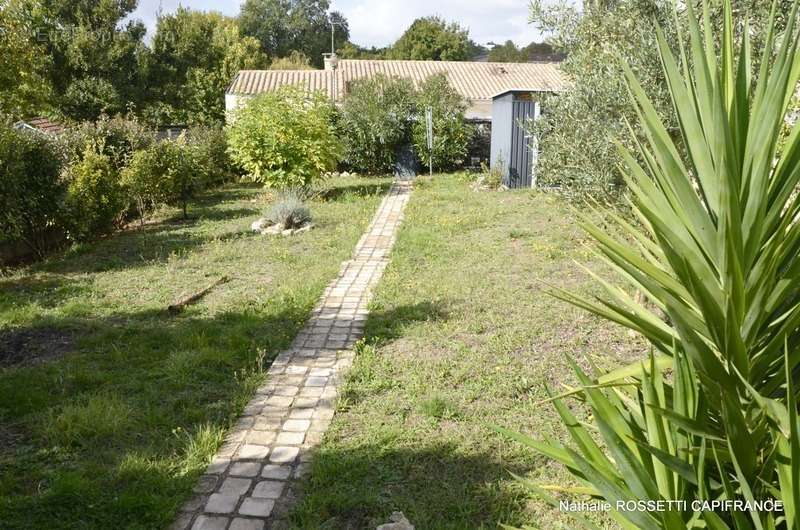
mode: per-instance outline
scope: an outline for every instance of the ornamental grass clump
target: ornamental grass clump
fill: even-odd
[[[643,501],[679,501],[663,511],[613,509],[610,514],[622,528],[661,529],[696,528],[729,529],[800,528],[800,435],[797,418],[800,354],[800,194],[800,125],[795,124],[779,150],[781,129],[800,74],[797,22],[798,4],[795,0],[784,35],[776,36],[774,6],[757,72],[753,69],[748,21],[734,23],[730,0],[724,0],[724,27],[718,43],[712,33],[708,5],[703,1],[701,17],[686,3],[689,43],[675,58],[661,30],[657,30],[660,58],[679,126],[680,139],[667,130],[633,73],[626,67],[626,81],[646,137],[635,142],[637,155],[620,146],[636,224],[613,215],[613,236],[585,218],[583,225],[597,241],[599,253],[627,282],[617,285],[598,278],[607,295],[591,300],[557,289],[558,297],[643,335],[653,347],[651,357],[609,373],[586,373],[573,363],[580,385],[550,399],[568,428],[572,445],[512,435],[565,465],[578,483],[578,487],[533,486],[544,498],[557,502],[550,492],[592,496],[616,504]],[[580,422],[563,401],[571,395],[584,401],[591,411],[590,425]],[[696,500],[739,501],[739,510],[706,511],[694,509]],[[580,518],[584,527],[595,528],[594,522]],[[646,303],[630,293],[643,292]],[[784,509],[769,510],[776,500]]]
[[[272,225],[277,225],[285,229],[295,229],[300,228],[311,222],[312,218],[310,210],[298,193],[290,191],[283,194],[273,206],[267,211],[266,220]]]

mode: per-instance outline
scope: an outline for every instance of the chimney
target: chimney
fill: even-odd
[[[325,53],[327,54],[323,54],[324,58],[324,71],[335,71],[338,67],[339,61],[338,56],[334,53],[329,53],[331,54]]]

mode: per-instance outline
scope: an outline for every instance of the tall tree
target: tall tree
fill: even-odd
[[[456,23],[448,23],[442,18],[434,16],[416,19],[389,51],[390,58],[397,59],[420,60],[439,60],[460,61],[467,60],[471,49],[468,31]]]
[[[323,63],[322,54],[330,51],[330,40],[331,22],[335,27],[335,45],[337,49],[345,44],[349,37],[349,27],[346,19],[342,14],[334,11],[329,14],[330,4],[329,0],[246,0],[242,6],[239,22],[242,33],[255,38],[260,42],[264,52],[271,57],[283,58],[289,56],[292,51],[301,52],[311,60],[314,66],[320,67]]]
[[[180,7],[175,13],[159,17],[152,45],[152,60],[149,69],[150,86],[154,87],[150,95],[151,104],[145,111],[148,121],[159,123],[201,123],[206,124],[220,122],[224,119],[224,90],[238,70],[266,67],[267,60],[256,39],[242,36],[235,20],[216,12],[203,12]]]
[[[141,22],[120,23],[136,8],[137,0],[104,0],[93,2],[82,0],[30,0],[38,5],[34,15],[40,39],[44,40],[53,64],[49,71],[55,91],[61,105],[72,118],[93,118],[105,110],[120,110],[121,102],[140,103],[143,98],[143,81],[140,75],[147,51],[143,41],[147,30]],[[85,97],[88,89],[92,97]]]
[[[47,70],[52,64],[44,48],[34,38],[35,29],[31,23],[32,17],[30,11],[34,6],[26,0],[8,0],[0,2],[0,112],[16,118],[22,118],[48,110],[51,91]]]
[[[637,125],[637,115],[623,81],[622,64],[627,63],[634,71],[661,118],[674,131],[676,127],[656,43],[656,35],[649,28],[656,24],[664,28],[669,44],[676,49],[678,45],[678,28],[686,24],[685,9],[675,12],[675,4],[670,0],[626,0],[585,2],[581,11],[565,0],[555,4],[533,0],[531,7],[531,22],[548,37],[549,43],[568,56],[561,66],[572,82],[572,89],[545,101],[547,111],[533,127],[540,139],[538,165],[539,181],[594,194],[608,192],[613,196],[622,188],[618,170],[620,162],[618,150],[608,139],[615,138],[635,152],[628,124],[633,124],[633,133],[643,138],[643,133]],[[751,21],[751,40],[754,61],[759,57],[772,0],[734,0],[734,11],[747,13]],[[792,0],[777,0],[778,30],[785,25]],[[722,8],[718,6],[711,10],[709,18],[717,29],[716,34],[722,34]],[[700,0],[695,0],[695,4],[701,12]]]

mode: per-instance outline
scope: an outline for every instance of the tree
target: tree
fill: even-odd
[[[550,43],[569,54],[560,67],[573,83],[567,92],[544,99],[545,112],[531,131],[539,137],[538,180],[544,184],[557,185],[582,193],[592,193],[614,197],[622,190],[617,168],[620,161],[617,150],[609,140],[613,138],[621,139],[627,147],[633,147],[626,123],[637,123],[636,112],[629,99],[622,75],[622,64],[628,64],[636,72],[645,91],[654,103],[660,117],[670,123],[671,109],[664,82],[654,34],[649,27],[656,24],[664,28],[671,43],[676,42],[672,3],[668,0],[645,2],[626,0],[611,3],[587,2],[581,14],[567,3],[545,8],[540,0],[534,0],[530,18],[540,30],[550,34]]]
[[[623,82],[622,69],[625,63],[634,70],[659,117],[667,123],[669,132],[676,128],[653,32],[648,28],[657,24],[665,30],[667,42],[676,51],[678,46],[678,28],[686,25],[686,11],[675,13],[673,2],[666,0],[649,1],[623,0],[616,2],[587,2],[580,12],[566,1],[547,6],[540,0],[534,0],[531,9],[531,22],[548,37],[548,41],[557,51],[568,55],[561,67],[572,83],[572,89],[544,100],[545,112],[530,131],[539,137],[539,156],[537,167],[540,183],[563,186],[579,193],[605,194],[614,200],[623,188],[618,169],[620,162],[619,153],[609,139],[618,139],[629,149],[633,149],[633,137],[643,138],[643,133]],[[771,0],[735,0],[733,12],[746,12],[751,18],[753,57],[757,63],[763,43]],[[778,0],[776,26],[779,31],[785,26],[792,0]],[[722,17],[719,6],[710,10],[710,20],[721,35]],[[628,123],[632,124],[634,136],[629,135]]]
[[[35,41],[31,18],[26,12],[32,7],[25,0],[10,0],[5,2],[0,2],[0,112],[11,115],[16,118],[24,118],[50,109],[51,86],[46,74],[51,62],[42,46]]]
[[[335,45],[338,49],[349,39],[349,28],[345,17],[340,13],[334,11],[329,14],[330,4],[329,0],[245,0],[239,18],[239,25],[243,34],[256,38],[261,44],[262,50],[271,57],[288,57],[292,51],[301,52],[310,59],[314,66],[321,67],[323,63],[322,54],[330,51],[330,38],[331,22],[335,23]]]
[[[515,43],[511,40],[507,40],[504,45],[497,45],[492,48],[489,53],[489,61],[494,62],[525,62],[529,61],[526,51],[519,49]]]
[[[241,36],[235,20],[215,12],[202,12],[180,7],[175,13],[159,17],[152,45],[152,62],[149,73],[150,83],[154,88],[150,97],[151,105],[147,112],[149,121],[164,123],[185,123],[202,124],[221,123],[224,119],[224,89],[239,69],[263,68],[267,61],[255,39]]]
[[[385,59],[389,50],[387,47],[381,48],[374,47],[368,48],[360,46],[349,41],[347,41],[336,50],[339,57],[343,59]]]
[[[413,83],[409,79],[393,78],[379,75],[372,78],[366,78],[354,81],[341,108],[340,119],[338,125],[344,139],[344,154],[343,161],[346,166],[356,171],[371,174],[379,174],[393,171],[398,149],[408,144],[411,125],[416,114],[416,93]]]
[[[262,94],[251,99],[246,106],[237,112],[233,125],[229,128],[228,135],[232,159],[249,173],[252,179],[271,187],[284,188],[300,188],[310,186],[325,173],[334,169],[340,158],[341,147],[333,123],[334,108],[327,97],[320,92],[309,94],[297,87],[285,86],[276,91]]]
[[[412,126],[412,139],[414,147],[421,161],[426,164],[430,161],[431,154],[428,148],[425,115],[426,108],[431,108],[433,116],[433,167],[438,170],[450,170],[460,166],[466,157],[472,129],[464,120],[464,114],[467,108],[467,103],[463,96],[453,89],[444,74],[437,74],[428,78],[419,88],[416,103],[418,115]]]
[[[71,89],[70,99],[85,86],[97,79],[105,80],[119,95],[121,101],[140,105],[145,96],[145,81],[141,75],[148,51],[143,41],[147,30],[141,22],[121,23],[136,7],[136,0],[89,2],[82,0],[28,0],[36,7],[30,10],[31,23],[37,28],[37,38],[42,39],[52,62],[52,67],[48,69],[50,79],[59,100],[65,96],[73,84],[79,84]]]
[[[393,59],[424,60],[437,60],[460,61],[467,60],[471,48],[467,30],[456,23],[449,23],[438,17],[433,16],[416,19],[389,51],[389,57]]]

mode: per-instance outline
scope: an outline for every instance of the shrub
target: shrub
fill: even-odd
[[[433,113],[433,167],[438,170],[449,170],[460,166],[466,158],[469,143],[474,133],[464,119],[467,103],[463,97],[451,87],[445,74],[437,74],[427,79],[420,87],[417,98],[418,115],[412,126],[413,145],[422,162],[428,164],[430,157],[427,140],[425,113],[427,108],[431,108]]]
[[[626,80],[648,141],[634,142],[647,161],[640,164],[629,149],[619,148],[638,224],[611,215],[611,235],[587,220],[584,224],[611,265],[651,302],[645,305],[620,286],[604,283],[607,298],[597,301],[558,291],[560,297],[643,335],[654,348],[651,358],[603,375],[589,376],[573,363],[580,385],[573,393],[586,400],[592,411],[591,427],[580,423],[560,397],[552,398],[577,447],[527,440],[532,447],[564,464],[586,492],[611,502],[712,499],[783,501],[785,510],[748,512],[677,510],[653,512],[615,510],[610,513],[624,528],[797,528],[800,521],[800,435],[797,413],[800,360],[795,352],[800,338],[800,269],[796,263],[799,244],[800,129],[795,128],[780,151],[777,146],[791,97],[800,78],[800,33],[791,22],[781,39],[770,28],[759,75],[755,77],[748,31],[744,31],[740,47],[734,45],[731,0],[724,0],[724,30],[718,56],[711,26],[702,33],[691,2],[686,4],[691,38],[690,57],[681,49],[680,63],[694,67],[681,69],[661,30],[656,32],[660,58],[679,127],[680,139],[674,139],[630,67],[624,67]],[[796,1],[789,20],[797,21]]]
[[[187,146],[186,139],[183,137],[176,141],[163,141],[158,144],[158,149],[162,150],[164,158],[168,161],[167,171],[165,175],[167,195],[167,204],[180,206],[185,220],[188,216],[188,203],[204,188],[203,175],[196,167],[192,149]]]
[[[102,152],[102,147],[87,146],[82,158],[69,167],[66,172],[68,183],[66,206],[67,206],[67,226],[69,238],[78,241],[85,241],[112,231],[121,221],[126,205],[119,173],[113,165],[110,157]]]
[[[94,122],[84,122],[65,131],[56,141],[65,163],[70,164],[80,159],[86,151],[87,145],[101,149],[102,154],[109,156],[112,164],[119,171],[125,166],[136,151],[145,149],[155,142],[155,132],[145,127],[137,120],[118,117],[112,118],[103,116]]]
[[[293,188],[309,186],[324,174],[334,169],[340,157],[340,146],[332,124],[334,108],[322,93],[308,94],[295,87],[285,87],[274,92],[262,94],[254,98],[242,109],[236,113],[235,121],[228,131],[231,157],[255,180],[270,187]]]
[[[63,183],[59,178],[60,168],[59,157],[46,138],[41,134],[14,130],[8,127],[0,127],[0,229],[5,239],[22,241],[37,255],[42,256],[46,249],[48,236],[57,227],[61,217],[63,200],[65,191]]]
[[[227,135],[223,129],[212,127],[194,127],[188,130],[187,138],[188,146],[192,149],[196,169],[205,187],[219,186],[235,179],[237,175],[228,150]]]
[[[389,172],[393,170],[398,150],[410,141],[411,124],[415,114],[415,93],[413,85],[409,80],[381,76],[354,81],[341,108],[339,124],[344,140],[344,151],[343,162],[348,168],[362,173],[375,174]]]
[[[129,165],[122,171],[122,182],[128,192],[141,219],[155,206],[159,204],[177,205],[181,207],[184,219],[188,217],[188,203],[203,187],[202,173],[196,168],[194,152],[187,144],[186,138],[183,136],[175,141],[165,140],[154,144],[145,150],[135,153]]]
[[[296,228],[300,227],[311,221],[312,218],[310,210],[298,193],[291,191],[282,195],[267,213],[266,218],[273,225],[277,224],[281,226],[285,229]]]

